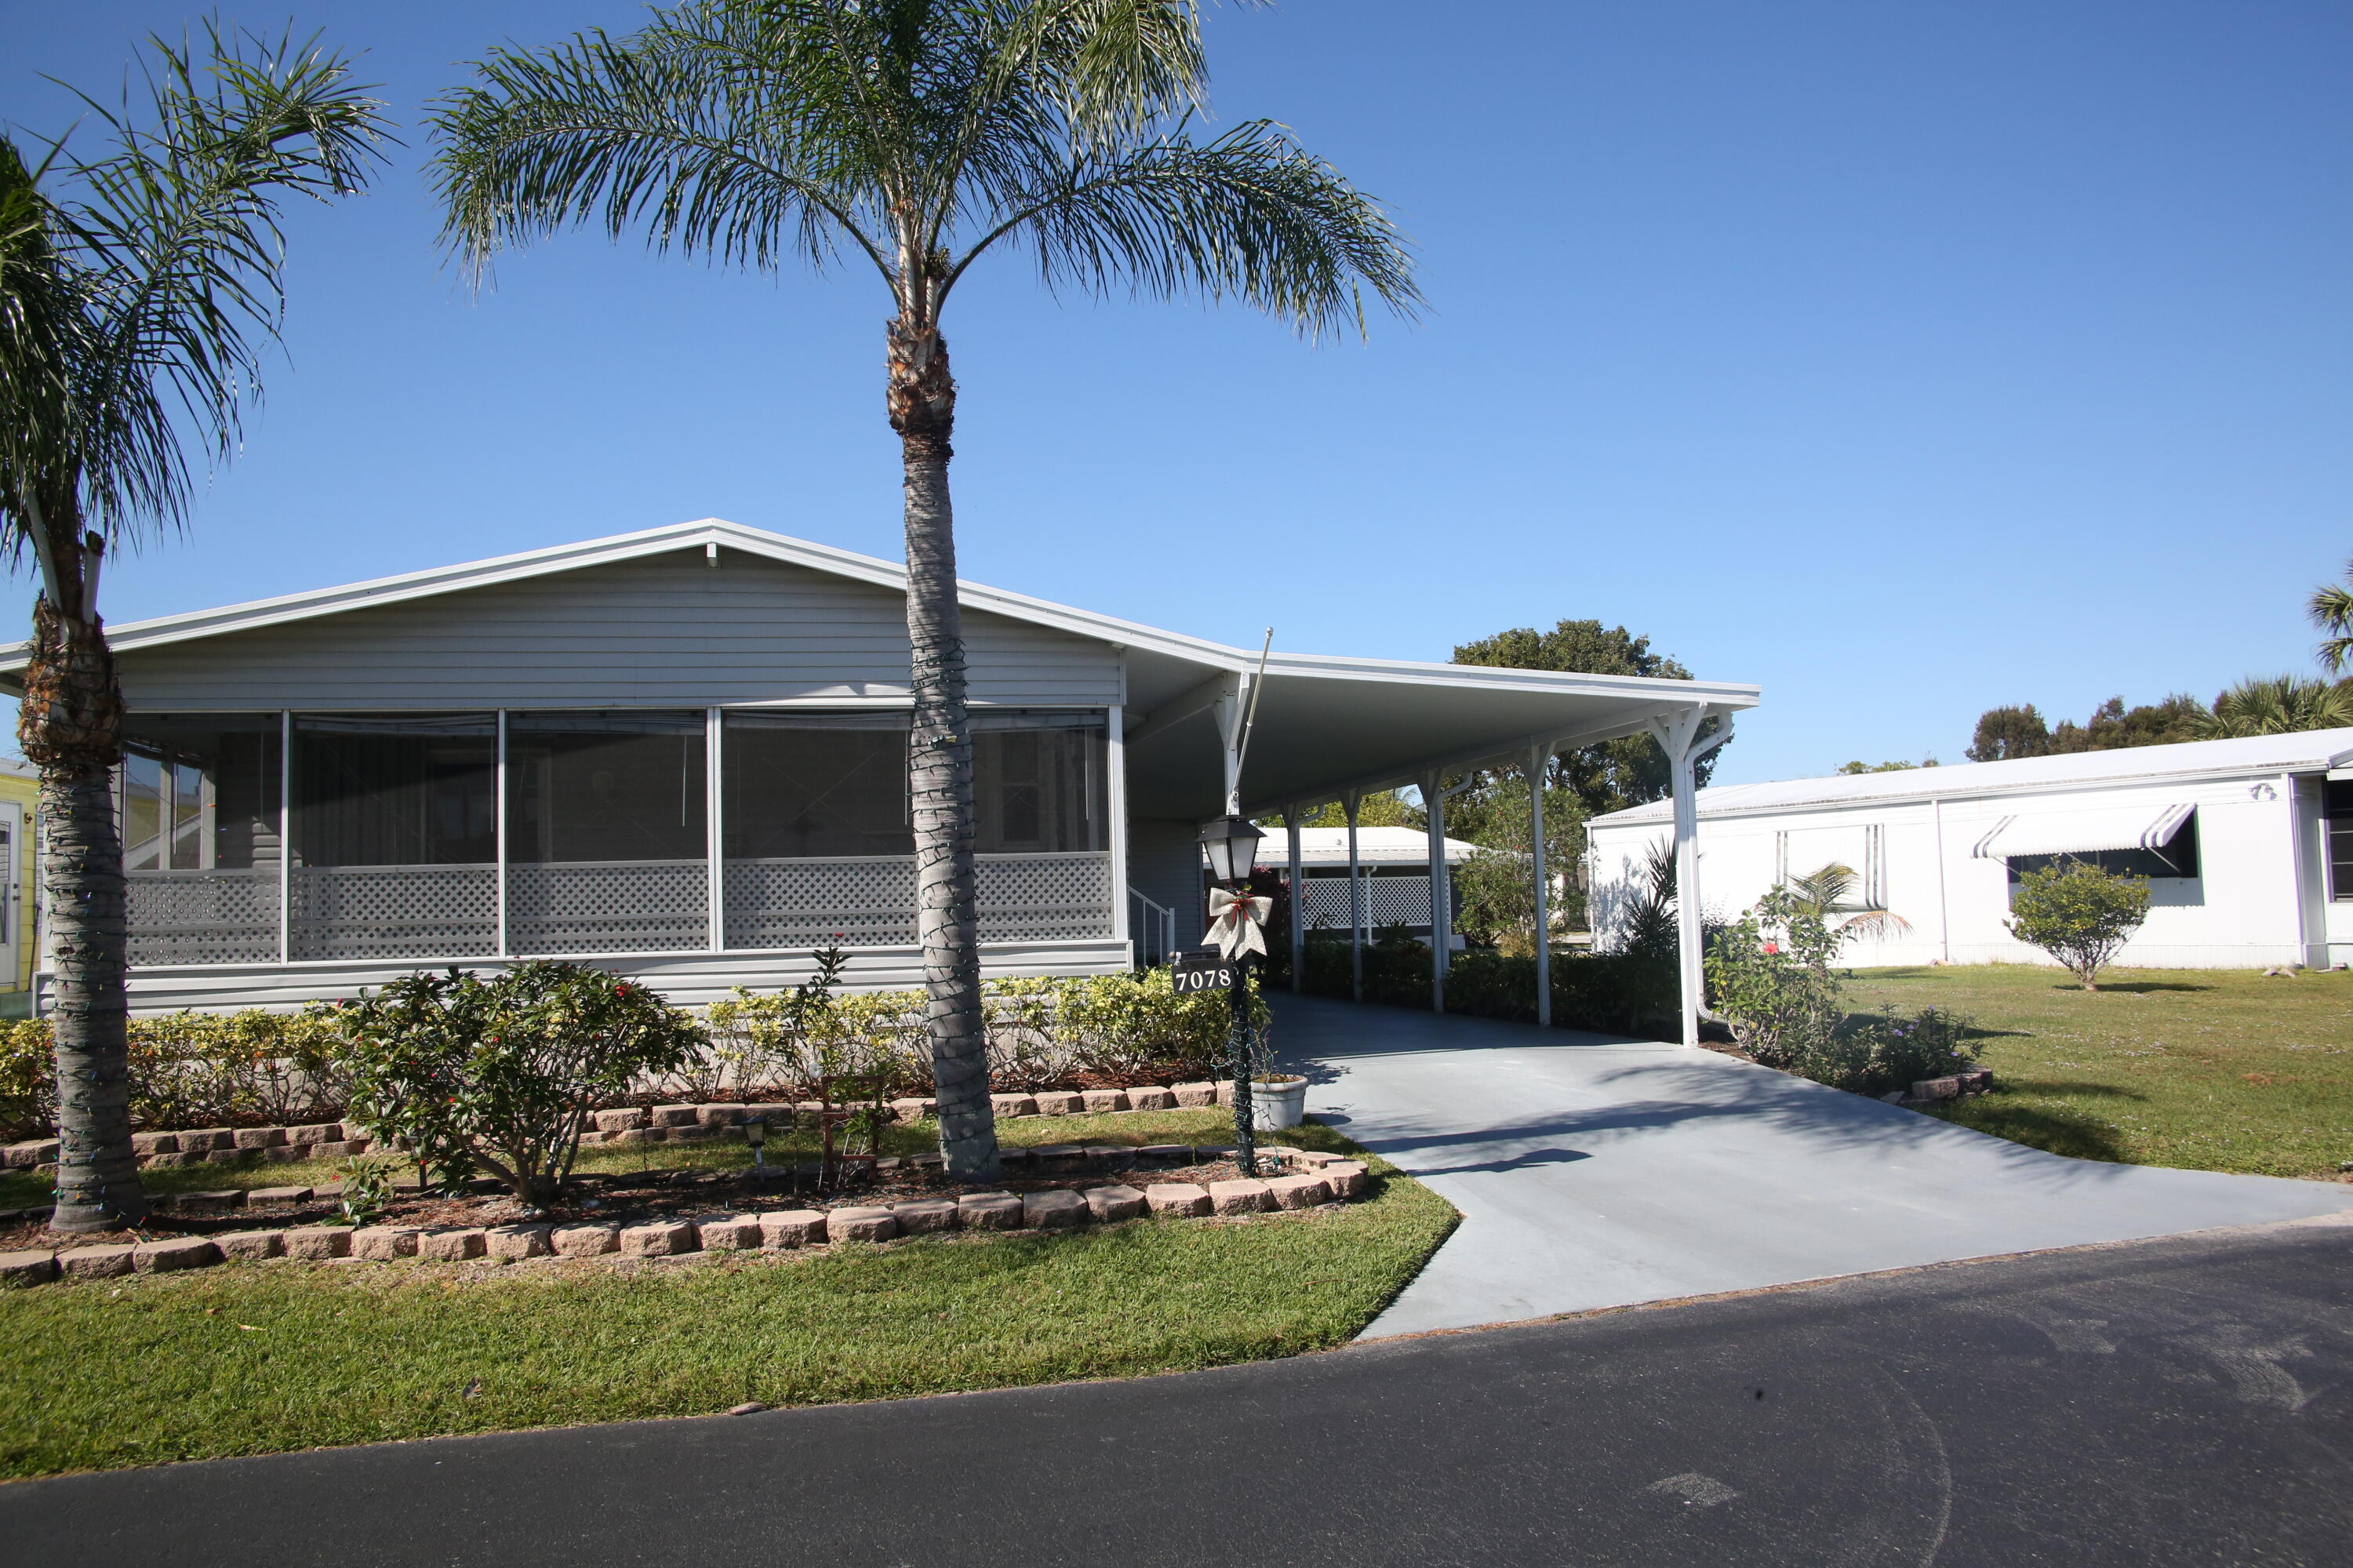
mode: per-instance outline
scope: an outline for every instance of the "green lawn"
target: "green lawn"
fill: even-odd
[[[1934,1003],[1970,1015],[1982,1031],[1983,1063],[1996,1071],[1996,1091],[1940,1114],[1957,1123],[2055,1152],[2105,1160],[2337,1180],[2341,1163],[2353,1159],[2353,972],[2316,972],[2270,980],[2253,970],[2111,970],[2096,992],[2083,992],[2063,971],[2028,965],[1859,969],[1845,989],[1850,1008],[1869,1009],[1882,1000],[1910,1010]]]
[[[1259,1216],[1241,1223],[1152,1220],[1053,1235],[945,1236],[806,1254],[720,1254],[660,1266],[475,1268],[470,1278],[417,1263],[226,1265],[209,1270],[0,1293],[0,1468],[10,1477],[439,1435],[712,1413],[744,1401],[804,1404],[1182,1370],[1295,1353],[1345,1342],[1409,1281],[1456,1221],[1445,1201],[1376,1160],[1377,1195],[1341,1211]],[[1008,1142],[1222,1141],[1232,1136],[1222,1112],[1182,1111],[1095,1118],[1023,1118],[1000,1124]],[[740,1147],[649,1150],[664,1166],[744,1160]],[[1312,1125],[1282,1136],[1301,1147],[1353,1150],[1331,1131]]]

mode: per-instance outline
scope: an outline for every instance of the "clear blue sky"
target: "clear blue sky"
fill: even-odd
[[[2031,699],[2053,717],[2312,664],[2301,597],[2353,555],[2353,7],[2308,0],[2190,5],[2155,0],[1406,5],[1382,0],[1296,0],[1211,21],[1219,117],[1275,116],[1394,209],[1421,249],[1428,319],[1314,351],[1246,311],[1045,297],[1013,254],[957,298],[948,323],[963,393],[955,477],[966,577],[1239,644],[1272,621],[1282,648],[1431,660],[1500,628],[1587,616],[1627,624],[1703,674],[1765,685],[1718,775],[1727,781],[1820,773],[1852,757],[1957,759],[1982,707]],[[367,56],[410,145],[369,196],[295,222],[290,351],[244,453],[198,508],[192,536],[109,572],[109,618],[121,621],[712,514],[885,556],[900,555],[896,448],[881,410],[881,286],[848,268],[824,280],[725,275],[583,234],[505,261],[493,293],[472,301],[434,251],[419,108],[489,44],[632,25],[638,7],[610,0],[311,0],[296,16]],[[53,130],[70,111],[41,72],[99,87],[118,80],[133,37],[197,14],[163,0],[0,0],[0,118]],[[1246,587],[1202,564],[1223,551],[1248,556]],[[276,25],[283,2],[224,16]]]

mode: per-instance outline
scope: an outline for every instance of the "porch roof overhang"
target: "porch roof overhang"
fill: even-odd
[[[1649,731],[1654,720],[1675,718],[1700,708],[1725,715],[1757,705],[1760,691],[1754,685],[1276,653],[1271,657],[1239,783],[1245,814],[1259,814],[1417,783],[1430,774],[1457,774],[1475,768],[1524,763],[1534,747],[1557,750]],[[1130,809],[1140,815],[1208,820],[1224,810],[1224,751],[1215,705],[1242,690],[1258,662],[1247,650],[1229,650],[1226,668],[1150,707],[1133,704],[1127,731]],[[1154,656],[1137,649],[1130,656],[1132,694],[1140,685],[1138,664]]]

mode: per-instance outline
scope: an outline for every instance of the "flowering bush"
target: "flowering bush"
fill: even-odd
[[[353,1077],[352,1114],[379,1137],[406,1139],[423,1164],[448,1170],[478,1166],[498,1177],[524,1202],[543,1202],[569,1171],[587,1114],[596,1105],[627,1094],[636,1079],[678,1070],[702,1044],[696,1023],[644,988],[588,966],[534,959],[489,980],[456,970],[405,977],[351,1003],[327,1004],[312,1011],[342,1033],[343,1061]]]
[[[1708,947],[1705,968],[1711,1001],[1731,1028],[1737,1044],[1759,1064],[1786,1069],[1831,1044],[1841,1017],[1837,983],[1828,967],[1841,942],[1818,914],[1804,908],[1787,887],[1774,887],[1745,916],[1724,929]]]
[[[2009,927],[2019,940],[2043,948],[2074,975],[2084,991],[2095,991],[2098,972],[2108,965],[2147,918],[2150,904],[2149,883],[2143,877],[2116,875],[2088,863],[2065,861],[2026,873],[2012,898]]]

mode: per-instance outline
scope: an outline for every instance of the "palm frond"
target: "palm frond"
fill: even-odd
[[[2348,562],[2345,584],[2325,584],[2316,588],[2307,602],[2307,612],[2317,628],[2329,634],[2317,648],[2318,656],[2324,666],[2333,673],[2343,673],[2348,659],[2353,659],[2353,561]]]
[[[2221,738],[2286,734],[2353,726],[2353,688],[2291,675],[2253,677],[2241,682],[2217,698],[2211,712],[2200,716],[2196,728],[2200,738]]]

